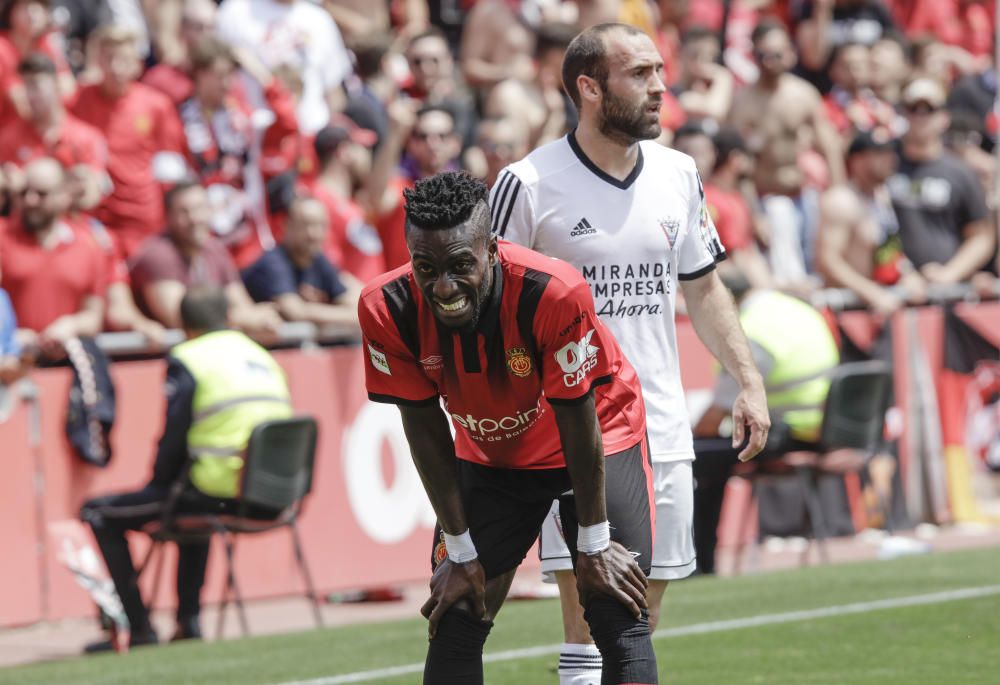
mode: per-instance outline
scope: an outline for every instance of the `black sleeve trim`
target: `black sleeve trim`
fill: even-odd
[[[717,264],[727,259],[727,253],[722,252],[710,263],[704,267],[694,272],[687,274],[678,274],[678,280],[684,281],[695,280],[706,275],[715,269]]]
[[[598,378],[593,381],[587,391],[583,394],[575,398],[568,399],[560,398],[547,398],[550,404],[562,406],[573,406],[581,404],[587,400],[592,395],[595,388],[601,385],[609,384],[612,380],[612,375],[607,375]]]
[[[369,400],[379,403],[413,407],[421,407],[430,406],[438,403],[439,399],[437,395],[421,400],[415,400],[400,398],[394,396],[368,392],[368,396]]]

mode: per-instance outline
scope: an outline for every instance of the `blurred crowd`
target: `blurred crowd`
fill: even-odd
[[[58,357],[67,340],[107,330],[138,331],[155,347],[179,321],[179,303],[190,284],[224,285],[234,326],[264,338],[287,320],[356,326],[354,307],[361,283],[406,261],[402,191],[421,178],[459,167],[492,183],[505,165],[574,128],[575,110],[560,85],[562,51],[579,29],[608,21],[631,22],[653,37],[665,61],[662,141],[695,157],[710,211],[731,258],[723,268],[741,270],[751,283],[804,294],[821,287],[847,287],[882,316],[925,298],[929,284],[967,282],[986,292],[996,280],[995,164],[997,71],[994,62],[995,0],[222,0],[5,0],[0,8],[0,189],[3,223],[0,251],[0,319],[17,334],[1,336],[4,380],[36,357]]]

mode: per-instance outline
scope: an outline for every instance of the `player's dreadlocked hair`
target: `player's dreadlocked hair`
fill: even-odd
[[[467,221],[475,215],[477,219],[483,220],[475,222],[489,232],[488,187],[481,181],[464,172],[445,172],[416,182],[414,189],[404,189],[405,209],[408,226],[430,230],[451,228]],[[485,218],[479,217],[479,213],[486,213]]]

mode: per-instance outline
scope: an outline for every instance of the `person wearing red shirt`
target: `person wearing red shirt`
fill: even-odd
[[[91,209],[100,201],[107,186],[107,146],[102,133],[65,111],[58,92],[56,67],[46,55],[34,52],[23,59],[18,66],[18,72],[23,81],[27,107],[26,118],[16,117],[0,128],[0,162],[11,163],[19,167],[41,157],[51,157],[57,161],[79,181],[80,196],[73,198],[76,209]]]
[[[432,176],[443,171],[457,168],[457,160],[461,150],[461,141],[457,132],[455,118],[450,110],[437,105],[418,107],[415,102],[399,100],[389,107],[390,129],[376,155],[366,188],[367,201],[382,243],[387,268],[393,269],[409,262],[409,257],[405,237],[405,212],[403,206],[403,190],[412,187],[414,181]]]
[[[824,105],[828,119],[845,141],[849,141],[856,132],[885,128],[897,136],[905,131],[905,121],[891,104],[880,99],[870,88],[872,72],[871,48],[865,44],[848,42],[835,47],[831,55],[830,76],[834,86],[824,98]]]
[[[161,229],[164,217],[161,183],[175,182],[187,174],[184,159],[184,133],[173,104],[164,94],[136,81],[141,68],[135,36],[128,28],[109,26],[96,32],[93,40],[102,77],[98,83],[82,87],[71,112],[99,130],[109,132],[109,153],[108,170],[114,188],[97,209],[96,215],[112,232],[126,258],[132,254],[143,240]]]
[[[146,70],[141,79],[142,83],[152,87],[168,96],[176,107],[192,96],[195,87],[191,73],[190,53],[194,45],[205,37],[213,34],[216,22],[217,4],[211,0],[184,0],[176,36],[174,40],[176,54]]]
[[[75,337],[96,335],[101,329],[104,307],[102,298],[105,286],[105,256],[88,233],[65,218],[70,202],[66,187],[65,171],[55,159],[41,157],[27,165],[12,221],[4,233],[0,247],[0,284],[10,295],[20,325],[19,336],[23,347],[51,355],[59,355],[65,343]]]
[[[0,120],[7,120],[17,114],[25,116],[27,109],[24,94],[24,89],[17,71],[18,63],[31,52],[40,52],[50,58],[56,67],[59,96],[65,101],[71,99],[76,90],[76,83],[65,56],[59,34],[52,30],[51,0],[10,0],[4,4],[0,20],[0,85],[7,97],[0,107]]]
[[[359,127],[346,117],[339,119],[335,117],[334,122],[317,133],[314,146],[319,172],[314,178],[305,180],[303,184],[307,192],[323,203],[329,216],[330,226],[323,252],[331,262],[364,283],[387,270],[381,241],[376,229],[367,222],[363,209],[353,196],[371,170],[372,157],[370,148],[375,142],[375,133]]]
[[[430,623],[424,682],[483,684],[482,649],[518,566],[535,541],[554,499],[559,499],[562,526],[572,554],[585,615],[604,660],[603,683],[644,685],[658,682],[644,599],[652,549],[652,483],[645,436],[645,412],[637,375],[596,313],[588,284],[570,265],[491,236],[487,186],[467,174],[450,172],[419,181],[404,195],[411,263],[379,277],[364,289],[359,305],[367,388],[370,400],[398,405],[413,458],[438,519],[440,534],[432,559],[431,596],[421,610]]]

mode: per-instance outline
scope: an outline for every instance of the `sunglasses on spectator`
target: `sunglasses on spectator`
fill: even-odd
[[[441,60],[441,58],[437,56],[418,56],[420,55],[410,57],[409,61],[417,66],[421,66],[425,63],[428,63],[432,65],[437,65]]]
[[[929,115],[940,111],[944,108],[936,106],[926,102],[918,101],[918,102],[904,106],[904,111],[909,114],[918,114]]]
[[[754,51],[753,55],[756,61],[760,62],[775,61],[782,60],[784,57],[784,53],[780,51],[774,52],[758,51]]]
[[[417,130],[413,131],[412,135],[416,140],[425,141],[430,140],[428,139],[444,140],[450,137],[454,134],[454,131],[444,132],[430,132]]]
[[[19,192],[20,197],[25,197],[33,193],[42,199],[46,198],[54,192],[53,190],[37,189],[38,188],[24,187]]]

